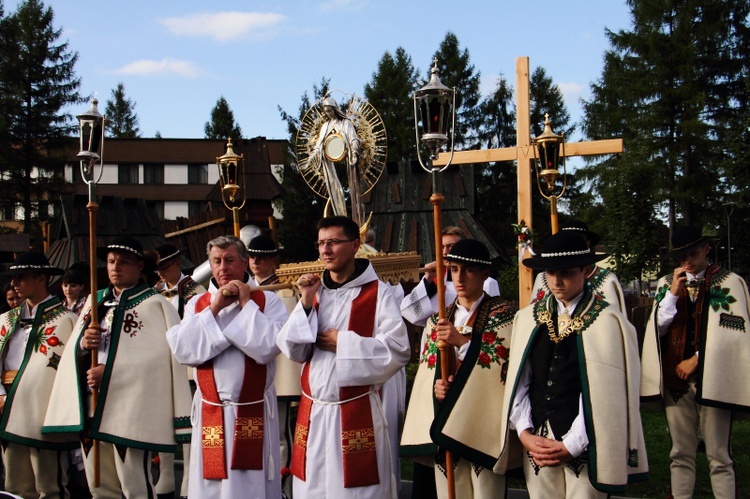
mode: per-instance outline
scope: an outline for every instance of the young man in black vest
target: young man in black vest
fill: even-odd
[[[560,232],[548,238],[539,256],[523,260],[524,266],[545,271],[551,294],[544,299],[521,310],[515,317],[507,379],[513,390],[507,390],[503,408],[506,422],[504,452],[512,453],[514,441],[523,445],[523,466],[530,497],[605,497],[609,494],[623,491],[628,482],[647,478],[647,464],[639,410],[640,367],[636,337],[625,317],[606,302],[589,291],[584,284],[593,264],[607,256],[595,254],[580,235],[572,232]]]

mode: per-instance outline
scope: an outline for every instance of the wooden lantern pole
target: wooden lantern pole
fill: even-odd
[[[446,318],[445,309],[445,289],[444,266],[442,251],[442,205],[445,197],[437,191],[437,174],[440,170],[434,167],[432,171],[433,193],[429,199],[433,207],[433,218],[435,245],[436,279],[438,302],[438,317],[440,321]],[[447,382],[451,374],[452,358],[455,354],[453,347],[447,342],[443,340],[438,340],[437,345],[440,355],[441,380]],[[455,484],[453,460],[452,454],[449,450],[445,450],[445,465],[449,499],[455,499]]]
[[[86,180],[89,190],[89,201],[86,207],[89,215],[89,233],[90,295],[90,328],[99,328],[97,294],[98,289],[97,276],[97,234],[96,230],[97,222],[97,213],[99,206],[96,201],[95,192],[95,182]],[[92,440],[92,457],[94,464],[94,472],[93,483],[94,487],[99,487],[100,483],[100,471],[99,440]],[[91,403],[92,413],[95,412],[98,402],[98,388],[92,388],[91,395]],[[90,350],[91,362],[92,369],[99,365],[98,358],[98,347]],[[92,161],[89,168],[92,173],[94,166]]]

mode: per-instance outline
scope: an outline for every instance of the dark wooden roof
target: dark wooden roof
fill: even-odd
[[[99,207],[96,214],[97,247],[104,246],[119,236],[132,236],[142,243],[144,250],[149,250],[166,243],[161,224],[155,211],[147,206],[143,199],[126,199],[104,195],[98,201]],[[56,231],[54,240],[46,254],[51,264],[66,269],[75,263],[89,261],[89,214],[87,208],[88,200],[87,196],[65,196],[61,202],[61,216]]]
[[[419,253],[423,264],[434,261],[435,257],[433,218],[433,206],[430,201],[432,193],[432,174],[425,172],[416,161],[388,163],[384,172],[374,189],[364,196],[365,210],[373,213],[372,227],[376,233],[376,247],[385,252],[398,252],[415,251]],[[473,165],[451,166],[437,176],[437,192],[443,194],[442,215],[443,227],[454,225],[460,227],[472,237],[484,243],[488,248],[492,259],[508,262],[508,257],[498,249],[492,238],[474,217],[475,205],[475,193]]]

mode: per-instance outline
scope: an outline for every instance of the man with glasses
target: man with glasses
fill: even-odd
[[[733,411],[750,412],[750,383],[744,373],[750,361],[750,299],[746,282],[737,275],[709,262],[710,243],[698,227],[676,227],[671,238],[672,254],[680,263],[673,271],[659,280],[653,310],[647,327],[643,350],[641,395],[647,400],[663,398],[672,445],[670,454],[671,492],[675,499],[691,497],[695,485],[696,430],[699,420],[709,465],[713,496],[721,498],[736,497],[736,479],[730,444]]]
[[[396,302],[387,285],[379,280],[369,260],[355,258],[360,243],[358,226],[350,218],[336,216],[322,219],[318,224],[318,240],[315,244],[325,268],[322,277],[315,274],[304,274],[307,284],[301,287],[301,298],[279,335],[277,342],[283,353],[291,359],[304,364],[301,380],[302,392],[292,455],[293,488],[295,497],[380,498],[395,496],[392,481],[392,460],[386,423],[378,389],[408,362],[410,355],[409,339]]]

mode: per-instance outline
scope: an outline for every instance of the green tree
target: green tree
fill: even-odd
[[[126,98],[123,83],[119,82],[116,89],[112,89],[112,99],[107,101],[105,110],[106,122],[106,130],[109,136],[113,138],[140,138],[139,121],[134,109],[136,104],[131,100]]]
[[[14,50],[3,50],[1,74],[2,78],[2,110],[6,117],[6,139],[12,146],[1,151],[0,168],[3,174],[0,184],[8,202],[20,205],[23,210],[24,230],[30,233],[35,215],[46,218],[46,208],[65,191],[64,168],[66,162],[64,147],[75,130],[71,115],[62,111],[67,106],[82,102],[79,93],[80,79],[76,77],[74,69],[78,54],[69,50],[68,43],[59,41],[63,29],[55,29],[53,11],[38,0],[28,0],[19,4],[15,13],[3,20],[3,43],[11,46]]]
[[[665,220],[670,230],[677,223],[703,225],[721,220],[725,195],[716,194],[722,187],[722,178],[730,178],[733,162],[733,144],[739,135],[731,133],[748,98],[744,80],[750,68],[748,25],[749,3],[738,0],[707,0],[702,2],[629,0],[632,23],[631,29],[607,33],[612,48],[605,53],[605,65],[601,78],[592,85],[592,99],[584,103],[585,116],[584,132],[591,139],[623,137],[627,149],[621,156],[595,159],[581,172],[581,180],[587,183],[600,203],[603,220],[617,220],[609,226],[608,237],[620,277],[626,280],[640,277],[641,271],[656,268],[659,248],[667,244],[668,236],[662,228]]]
[[[242,132],[240,126],[235,120],[233,111],[230,108],[226,100],[222,95],[218,100],[211,112],[211,120],[205,124],[205,138],[210,139],[225,139],[230,138],[237,140],[242,138]]]
[[[373,74],[371,82],[366,84],[364,92],[366,98],[378,111],[384,122],[388,138],[388,161],[416,158],[412,94],[416,90],[418,81],[418,70],[414,68],[411,58],[402,47],[398,47],[393,55],[386,51],[379,62],[377,71]]]
[[[468,49],[461,50],[456,35],[449,31],[432,58],[437,59],[440,78],[443,84],[457,91],[456,98],[455,149],[460,150],[477,149],[480,144],[479,136],[482,119],[479,107],[481,95],[479,87],[480,83],[480,74],[471,63]],[[430,73],[428,69],[427,76],[428,80]],[[432,68],[433,64],[428,67]]]
[[[296,115],[291,114],[278,107],[281,118],[287,125],[289,140],[284,165],[282,169],[282,184],[285,194],[281,199],[274,201],[274,205],[283,215],[278,227],[278,234],[284,260],[294,262],[315,260],[318,254],[311,243],[317,239],[316,223],[322,216],[325,202],[308,187],[299,171],[296,159],[295,148],[297,134],[303,118],[312,105],[328,93],[330,80],[326,78],[321,78],[320,84],[313,84],[312,103],[307,91],[302,95],[301,102]]]

